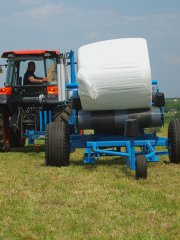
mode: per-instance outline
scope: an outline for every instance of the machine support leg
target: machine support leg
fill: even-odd
[[[130,142],[131,152],[130,157],[131,155],[130,159],[131,157],[131,167],[130,165],[131,169],[131,170],[135,170],[136,166],[136,162],[135,149],[134,141],[132,139]]]
[[[126,145],[127,151],[129,153],[129,157],[126,158],[126,162],[127,166],[128,167],[132,170],[135,170],[136,166],[136,161],[135,152],[135,148],[134,141],[133,140],[129,141]]]
[[[96,162],[95,158],[91,157],[91,148],[85,148],[84,153],[84,164],[96,164]]]

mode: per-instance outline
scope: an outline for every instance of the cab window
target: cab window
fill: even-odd
[[[34,60],[34,59],[23,60],[19,59],[21,60],[13,60],[8,62],[8,67],[7,74],[6,83],[13,86],[18,85],[23,85],[24,74],[26,73],[28,67],[28,63],[31,61],[33,61],[34,62],[36,67],[34,75],[41,78],[43,78],[47,76],[49,81],[49,84],[57,84],[57,76],[56,59],[39,59]]]

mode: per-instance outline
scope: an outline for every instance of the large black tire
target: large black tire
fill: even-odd
[[[171,163],[180,163],[180,119],[174,119],[169,122],[168,132],[169,146],[168,148],[169,152],[169,158]]]
[[[147,177],[147,164],[146,157],[143,155],[138,155],[136,158],[136,179],[146,179]]]
[[[5,136],[4,123],[4,119],[2,114],[0,114],[0,151],[5,151],[6,149],[6,140]]]
[[[46,165],[51,166],[68,166],[69,164],[69,139],[68,126],[62,121],[58,122],[53,122],[49,124],[48,125],[46,132],[45,141],[45,157]]]

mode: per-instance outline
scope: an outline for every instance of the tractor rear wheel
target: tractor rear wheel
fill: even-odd
[[[170,121],[168,129],[168,133],[169,145],[168,149],[169,153],[169,158],[171,163],[180,163],[180,119],[174,119]]]
[[[58,122],[57,120],[57,122],[53,122],[49,124],[46,131],[45,142],[45,155],[46,165],[51,166],[65,166],[69,165],[69,133],[67,124],[66,124],[62,121]]]
[[[136,158],[136,178],[139,179],[146,179],[147,177],[147,164],[146,157],[143,155],[138,155]]]

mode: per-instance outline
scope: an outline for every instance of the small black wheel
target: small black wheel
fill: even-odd
[[[62,121],[58,122],[53,122],[49,124],[46,131],[45,142],[45,155],[46,165],[49,166],[68,166],[69,164],[69,133],[67,124],[66,124]]]
[[[138,155],[136,158],[136,178],[139,179],[146,179],[147,177],[147,164],[146,157],[143,155]]]
[[[174,119],[169,122],[168,133],[169,145],[168,149],[169,153],[169,158],[171,163],[180,163],[180,119]]]

